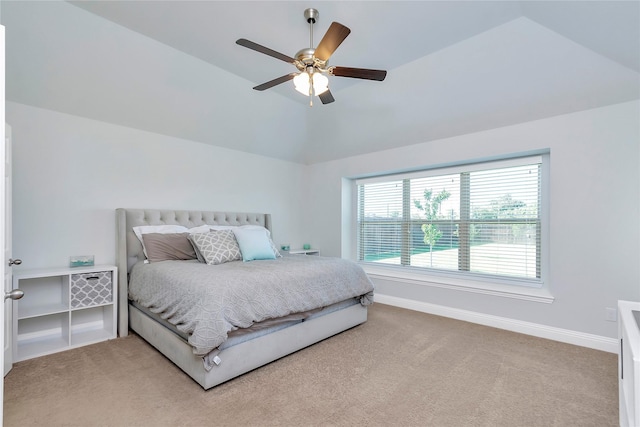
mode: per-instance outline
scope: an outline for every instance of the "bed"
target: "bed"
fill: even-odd
[[[133,231],[148,226],[174,226],[194,230],[208,227],[231,228],[263,228],[271,231],[271,216],[267,214],[229,212],[140,209],[117,209],[117,260],[119,279],[118,332],[121,337],[127,336],[130,329],[142,337],[198,383],[206,390],[254,369],[365,322],[367,318],[367,306],[373,302],[373,286],[356,264],[336,258],[284,254],[273,261],[237,261],[211,266],[197,260],[149,262],[140,237]],[[214,296],[195,296],[183,308],[169,309],[163,305],[171,292],[152,292],[149,287],[165,281],[176,281],[176,288],[186,289],[195,282],[210,280],[203,276],[214,270],[217,281],[228,278],[230,282],[241,269],[243,274],[260,275],[263,283],[247,285],[247,291],[262,317],[256,317],[255,310],[241,310],[237,317],[227,316],[228,308],[221,309],[225,317],[200,326],[196,322],[186,321],[179,316],[202,301],[216,302]],[[275,295],[306,292],[332,281],[320,275],[315,279],[316,269],[330,270],[329,263],[339,263],[335,269],[350,269],[334,273],[344,282],[355,282],[350,290],[331,290],[322,295],[300,298],[305,309],[298,313],[290,307],[274,309],[279,317],[273,318],[262,307],[270,304]],[[292,277],[292,285],[297,291],[272,291],[270,296],[261,297],[255,292],[259,287],[281,289],[282,284],[268,282],[269,277],[285,277],[276,271],[265,273],[258,268],[284,268],[292,274],[297,268],[307,273],[304,280]],[[223,336],[222,341],[200,339],[201,331],[207,331],[214,324],[225,324],[226,329],[214,337]],[[217,284],[207,284],[205,292],[210,293]],[[237,282],[248,283],[253,282],[239,277]],[[232,297],[226,296],[219,298],[227,303]],[[204,261],[197,250],[200,261]],[[247,323],[250,318],[257,321]]]

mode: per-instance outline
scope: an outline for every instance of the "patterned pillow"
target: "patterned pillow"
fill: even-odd
[[[221,230],[219,231],[210,231],[206,233],[195,233],[189,235],[189,239],[195,244],[196,250],[204,259],[207,264],[214,265],[220,264],[236,260],[242,260],[242,255],[234,234],[231,230]]]

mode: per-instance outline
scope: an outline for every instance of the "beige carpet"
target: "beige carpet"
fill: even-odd
[[[370,310],[368,322],[205,392],[199,386],[139,337],[132,336],[18,363],[5,379],[4,426],[273,426],[599,426],[618,426],[617,357],[612,354],[374,303]]]

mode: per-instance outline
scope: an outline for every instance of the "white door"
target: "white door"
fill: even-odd
[[[11,155],[11,127],[5,124],[4,165],[4,239],[4,287],[5,293],[12,292],[12,268],[9,262],[16,263],[12,258],[12,202],[11,194],[12,182]],[[14,300],[5,296],[4,311],[4,376],[6,376],[11,369],[13,364],[13,312]]]
[[[5,27],[0,25],[0,135],[5,135],[5,43]],[[6,239],[5,234],[5,208],[0,209],[0,242],[4,247]],[[3,419],[4,381],[4,375],[0,380],[0,424]],[[4,342],[4,338],[6,327],[5,308],[5,304],[0,304],[0,319],[5,319],[5,327],[0,329],[0,342]],[[0,185],[0,204],[4,204],[5,185]],[[4,158],[0,162],[0,176],[4,176],[5,163]],[[0,260],[0,275],[5,276],[4,260]],[[4,351],[0,355],[0,361],[4,367]],[[0,156],[4,157],[5,153],[5,149],[0,149]]]

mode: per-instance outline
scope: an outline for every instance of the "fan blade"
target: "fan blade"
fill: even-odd
[[[365,69],[360,68],[340,67],[335,66],[331,70],[331,74],[335,76],[355,78],[371,80],[382,81],[386,78],[387,71],[383,70]]]
[[[315,50],[314,56],[322,61],[327,61],[337,48],[346,38],[350,34],[351,30],[347,27],[337,22],[332,22],[332,23]]]
[[[331,103],[335,101],[335,100],[333,96],[329,90],[326,91],[322,93],[323,94],[318,95],[322,103],[325,104]]]
[[[295,63],[295,59],[291,57],[278,52],[258,44],[250,41],[246,39],[241,38],[236,41],[236,44],[243,46],[256,51],[262,53],[289,63]]]
[[[297,74],[298,73],[290,73],[290,74],[279,77],[270,81],[257,86],[253,87],[254,90],[262,91],[270,88],[293,79]]]

